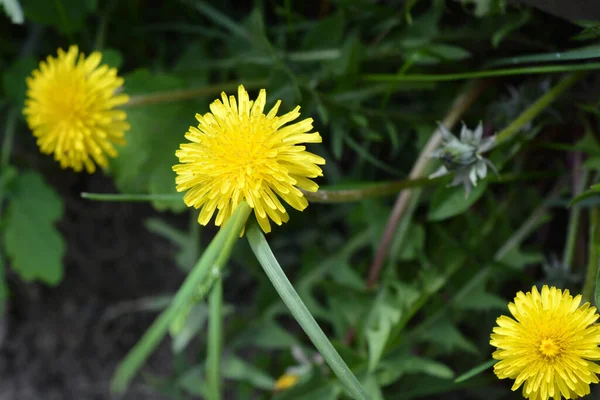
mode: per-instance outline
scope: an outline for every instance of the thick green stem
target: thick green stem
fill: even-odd
[[[209,321],[207,349],[207,400],[221,400],[221,364],[222,342],[222,317],[223,289],[222,280],[219,278],[214,284],[209,299]]]
[[[242,83],[234,82],[227,83],[190,89],[168,91],[152,93],[141,95],[132,96],[128,102],[122,107],[131,107],[144,106],[153,104],[174,102],[179,101],[186,100],[198,97],[218,94],[224,91],[234,91]],[[261,80],[259,81],[253,81],[244,83],[244,87],[247,89],[253,89],[263,87],[266,85],[266,81]]]
[[[120,363],[111,382],[111,389],[116,392],[123,392],[127,387],[139,369],[165,336],[173,322],[189,309],[190,305],[201,300],[197,289],[218,275],[230,256],[233,247],[239,236],[252,210],[246,202],[242,202],[210,243],[177,292],[168,308],[162,312],[138,342]]]
[[[598,306],[598,294],[600,290],[597,286],[598,280],[598,274],[600,263],[600,208],[596,207],[590,208],[589,227],[589,238],[588,265],[587,272],[582,292],[582,302],[591,302],[594,294],[594,287],[596,290],[596,306]]]
[[[249,227],[247,234],[248,240],[253,251],[276,290],[294,317],[336,375],[355,399],[370,399],[358,380],[335,349],[295,290],[277,261],[257,223],[253,222]]]
[[[581,211],[581,207],[578,205],[574,205],[570,210],[569,220],[567,233],[567,237],[563,254],[562,265],[569,269],[572,269],[573,260],[577,243]],[[587,169],[584,168],[574,190],[573,197],[580,195],[584,190],[588,177],[589,173]]]

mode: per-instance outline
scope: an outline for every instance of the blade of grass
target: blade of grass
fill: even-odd
[[[600,57],[600,45],[594,45],[592,46],[587,46],[582,48],[559,52],[543,53],[512,57],[505,58],[494,60],[486,66],[493,67],[505,65],[539,62],[556,61],[580,60],[596,58]]]
[[[247,220],[251,210],[247,203],[243,202],[238,207],[230,218],[218,232],[187,277],[167,309],[161,313],[142,337],[119,364],[111,382],[111,390],[115,392],[123,392],[138,371],[166,334],[171,323],[194,301],[199,301],[197,287],[208,279],[210,274],[218,273],[223,267],[229,258],[232,248]]]
[[[222,279],[217,279],[210,294],[209,301],[209,322],[207,348],[207,365],[206,369],[207,379],[207,400],[221,400],[221,371],[222,333],[222,316],[223,294]]]
[[[491,367],[496,364],[497,360],[492,359],[485,362],[460,375],[460,376],[456,378],[454,382],[459,383],[467,380],[477,375]]]
[[[183,1],[192,5],[200,12],[216,24],[221,26],[226,29],[233,34],[237,36],[245,39],[250,40],[250,34],[238,23],[230,18],[225,14],[221,12],[206,2],[199,0],[192,2],[187,1]]]
[[[253,251],[276,290],[292,314],[331,368],[355,399],[368,399],[366,392],[358,380],[335,349],[299,296],[285,274],[271,250],[257,223],[253,221],[250,225],[247,233],[248,241]]]
[[[502,69],[462,73],[440,74],[409,74],[405,75],[389,74],[377,74],[365,75],[363,78],[368,81],[381,81],[390,82],[413,81],[449,81],[506,76],[538,74],[560,73],[578,71],[587,71],[600,69],[600,63],[586,63],[584,64],[560,65],[554,65],[520,68]]]

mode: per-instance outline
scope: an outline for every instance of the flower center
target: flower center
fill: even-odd
[[[552,358],[558,355],[561,351],[561,349],[554,339],[548,338],[544,338],[541,342],[539,348],[540,351],[543,356],[548,358]]]

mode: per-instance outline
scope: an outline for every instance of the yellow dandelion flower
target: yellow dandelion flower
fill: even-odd
[[[199,123],[198,128],[190,127],[185,136],[191,143],[182,144],[176,154],[181,164],[175,165],[172,169],[177,173],[176,182],[178,192],[188,190],[183,199],[189,207],[201,208],[198,219],[199,224],[206,225],[218,208],[215,224],[219,226],[225,222],[240,203],[245,200],[252,208],[263,231],[268,233],[271,229],[269,219],[279,225],[288,221],[289,217],[279,198],[301,212],[309,204],[299,188],[314,192],[319,186],[309,179],[322,176],[322,169],[316,165],[326,164],[324,159],[307,151],[299,143],[318,143],[322,141],[318,132],[309,133],[313,127],[311,118],[285,126],[300,117],[299,106],[287,114],[276,116],[281,100],[267,114],[263,113],[266,101],[266,90],[261,90],[256,100],[252,102],[243,86],[238,86],[238,99],[222,93],[221,100],[215,100],[210,106],[210,112],[203,115],[195,114]]]
[[[299,376],[294,374],[289,374],[287,373],[283,375],[275,382],[274,389],[276,391],[281,391],[286,390],[296,385],[299,380]]]
[[[125,112],[114,108],[125,103],[130,99],[127,95],[117,93],[125,81],[117,76],[117,69],[100,64],[102,56],[100,52],[93,52],[87,58],[79,51],[77,46],[71,46],[66,53],[59,48],[57,58],[49,57],[44,61],[40,62],[39,66],[26,81],[28,88],[24,112],[29,126],[37,140],[40,151],[45,154],[54,154],[55,160],[59,162],[62,168],[71,168],[79,172],[85,167],[87,172],[93,173],[98,165],[105,168],[109,164],[106,155],[113,157],[117,154],[114,144],[124,144],[124,132],[129,129]]]
[[[595,308],[588,303],[581,305],[581,295],[574,297],[570,295],[568,290],[562,291],[554,287],[543,286],[541,293],[534,287],[527,293],[519,292],[508,307],[514,319],[504,315],[497,319],[497,327],[493,328],[490,344],[498,348],[493,354],[494,359],[499,360],[494,367],[495,374],[501,379],[509,378],[515,380],[512,390],[516,390],[523,384],[523,397],[533,400],[559,399],[563,398],[570,399],[581,397],[590,393],[590,384],[599,382],[597,375],[600,371],[600,366],[590,360],[600,360],[600,328],[593,323],[599,318]]]

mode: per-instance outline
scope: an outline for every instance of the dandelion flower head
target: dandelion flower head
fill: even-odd
[[[271,232],[270,220],[280,225],[290,219],[279,198],[301,212],[307,207],[308,202],[299,188],[313,192],[318,189],[318,185],[309,179],[322,176],[320,165],[326,164],[324,159],[307,151],[301,143],[320,143],[322,139],[318,132],[309,132],[313,127],[311,117],[285,126],[300,116],[299,107],[281,116],[276,116],[281,103],[279,100],[267,114],[263,113],[266,102],[266,90],[261,90],[256,100],[252,101],[243,86],[239,86],[237,99],[224,93],[210,105],[210,112],[203,115],[197,114],[198,127],[190,127],[185,136],[191,143],[184,143],[176,153],[180,163],[172,168],[177,173],[176,182],[178,191],[187,191],[183,199],[188,206],[201,209],[198,219],[199,224],[206,225],[218,209],[214,224],[219,226],[225,222],[240,203],[245,200],[252,208],[263,231]]]
[[[27,122],[35,137],[41,152],[45,154],[54,154],[55,160],[59,162],[62,168],[71,168],[78,172],[84,168],[88,173],[93,173],[98,165],[105,168],[108,164],[107,155],[113,157],[117,154],[114,144],[124,144],[124,134],[129,128],[125,112],[115,108],[129,101],[128,95],[118,93],[125,80],[117,76],[117,70],[106,65],[100,65],[102,54],[94,51],[87,57],[80,53],[77,46],[71,46],[67,52],[59,49],[57,58],[50,56],[44,61],[40,62],[39,66],[26,81],[28,89],[24,112]]]
[[[515,380],[512,388],[513,392],[523,385],[523,397],[533,400],[562,399],[574,399],[590,393],[590,384],[599,382],[597,375],[600,371],[600,366],[590,360],[600,360],[600,329],[594,323],[599,317],[595,308],[586,303],[580,306],[582,295],[572,297],[567,290],[562,291],[554,287],[543,286],[541,293],[534,287],[527,293],[519,292],[512,303],[508,307],[514,319],[507,316],[500,316],[491,336],[490,344],[498,348],[493,354],[494,359],[499,360],[494,367],[495,374],[501,379],[509,378]]]

